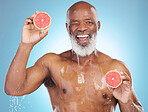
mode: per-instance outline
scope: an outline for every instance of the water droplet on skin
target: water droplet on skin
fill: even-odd
[[[112,100],[111,99],[104,104],[105,105],[106,105],[110,104]]]
[[[61,72],[63,75],[64,71],[64,67],[62,67]]]
[[[96,90],[103,89],[106,87],[105,78],[104,76],[101,80],[102,84],[101,86],[95,82],[95,79],[94,81],[94,85]]]
[[[95,56],[98,56],[96,48],[95,50],[94,53],[95,51]]]
[[[72,50],[71,51],[73,56],[74,51]]]
[[[98,90],[100,89],[100,86],[96,83],[94,82],[95,89]]]
[[[84,75],[82,71],[79,76],[78,74],[78,83],[80,84],[85,83]]]
[[[77,56],[78,66],[79,64],[79,55],[77,55]]]
[[[81,91],[81,87],[77,87],[75,88],[77,92],[80,92]]]

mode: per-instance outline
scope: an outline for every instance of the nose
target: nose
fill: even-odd
[[[87,30],[87,28],[85,24],[84,23],[80,23],[77,29],[78,31],[82,31],[82,32]]]

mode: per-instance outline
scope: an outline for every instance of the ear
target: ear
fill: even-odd
[[[68,29],[68,25],[69,24],[65,23],[67,31],[68,31],[69,27]]]
[[[98,21],[98,32],[100,29],[100,25],[101,27],[100,21]]]

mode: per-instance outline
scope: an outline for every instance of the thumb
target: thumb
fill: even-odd
[[[40,38],[43,38],[48,34],[49,28],[46,29],[42,32],[40,34]]]

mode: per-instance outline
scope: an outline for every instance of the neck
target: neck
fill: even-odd
[[[79,64],[85,65],[93,63],[96,57],[97,57],[97,53],[98,51],[97,50],[93,51],[90,55],[85,56],[81,56],[77,55],[74,51],[71,50],[71,58],[72,60],[77,62]]]

